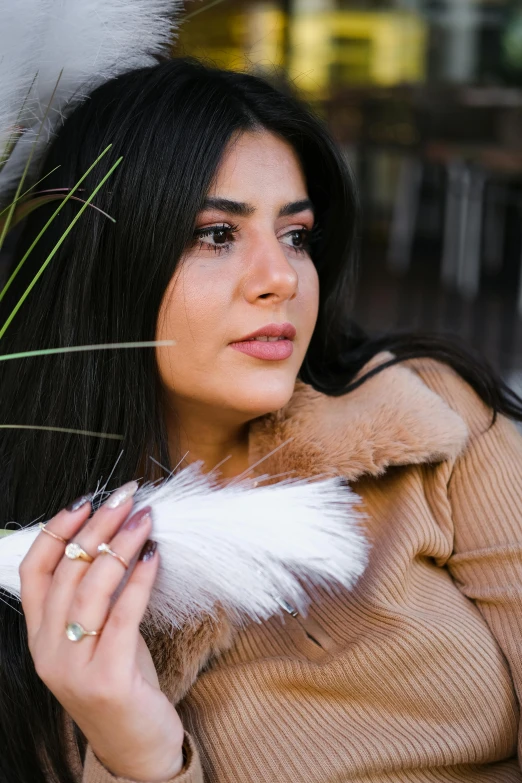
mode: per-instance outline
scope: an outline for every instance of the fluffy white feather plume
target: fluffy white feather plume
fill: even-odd
[[[68,106],[74,105],[101,83],[127,70],[153,64],[155,55],[168,51],[183,0],[4,0],[0,5],[0,144],[4,143],[14,125],[22,125],[26,130],[0,175],[0,192],[8,191],[18,182],[56,86],[59,75],[63,70],[35,156],[37,160]],[[29,96],[21,117],[19,113],[27,94]]]
[[[236,625],[250,620],[261,621],[279,612],[285,602],[304,614],[314,585],[351,587],[363,571],[366,563],[367,546],[358,524],[358,515],[353,506],[360,500],[337,479],[310,482],[290,481],[255,488],[249,479],[219,488],[212,476],[203,474],[197,464],[185,469],[161,484],[140,489],[133,509],[152,506],[153,537],[159,544],[161,564],[149,607],[150,621],[156,627],[180,627],[186,622],[214,612],[218,603]],[[0,539],[0,588],[19,596],[18,566],[39,531],[33,528],[19,531]]]

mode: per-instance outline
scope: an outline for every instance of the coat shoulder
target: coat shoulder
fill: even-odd
[[[252,462],[262,460],[261,467],[267,473],[277,474],[291,467],[302,477],[338,473],[353,481],[364,474],[381,475],[389,466],[438,462],[458,457],[465,448],[469,433],[466,421],[449,401],[451,392],[441,394],[427,371],[412,365],[393,365],[370,377],[353,390],[339,397],[332,397],[316,391],[306,384],[298,383],[293,397],[283,410],[258,421],[252,429],[251,448]],[[389,354],[379,354],[361,371],[360,378],[391,358]],[[429,370],[436,375],[436,368],[430,366]]]
[[[493,412],[483,401],[471,386],[450,366],[437,360],[425,358],[412,360],[404,364],[410,369],[436,394],[465,422],[471,438],[476,437],[488,429],[492,422]]]

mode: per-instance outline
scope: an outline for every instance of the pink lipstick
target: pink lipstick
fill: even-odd
[[[293,354],[293,341],[296,335],[296,330],[294,326],[288,322],[281,324],[272,323],[265,326],[239,340],[229,344],[234,349],[240,351],[254,358],[271,361],[279,361],[287,359]]]

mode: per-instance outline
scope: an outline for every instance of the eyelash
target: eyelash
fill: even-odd
[[[237,225],[231,226],[227,224],[220,224],[201,229],[199,229],[194,232],[194,237],[195,243],[198,243],[200,249],[206,248],[210,248],[217,254],[229,249],[232,242],[228,242],[220,245],[214,245],[201,241],[201,238],[211,236],[219,232],[225,232],[229,235],[234,235],[239,231],[239,227]]]
[[[234,236],[240,229],[237,225],[220,224],[201,229],[197,229],[194,233],[194,243],[199,245],[199,249],[210,248],[217,254],[229,250],[235,240],[218,245],[214,245],[201,241],[203,237],[208,237],[220,232],[226,232],[226,234]],[[318,234],[317,225],[311,230],[304,228],[295,230],[288,232],[285,236],[299,233],[303,235],[303,247],[290,246],[296,253],[301,254],[309,252],[311,244]]]

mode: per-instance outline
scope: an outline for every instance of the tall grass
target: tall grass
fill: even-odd
[[[60,203],[21,259],[0,292],[0,303],[26,261],[67,202],[72,199],[83,203],[77,214],[62,234],[50,252],[0,328],[0,340],[29,296],[69,233],[88,207],[98,209],[92,202],[96,195],[121,163],[124,157],[119,157],[87,198],[80,198],[75,195],[84,181],[113,146],[109,144],[100,154],[74,186],[67,189],[67,193],[45,192],[39,195],[34,193],[34,189],[52,172],[47,174],[31,187],[22,193],[31,162],[32,151],[27,162],[13,199],[0,213],[0,252],[9,232],[32,211],[52,201],[59,201]],[[61,347],[10,354],[3,354],[0,342],[0,361],[19,359],[29,359],[33,357],[82,351],[114,350],[172,345],[174,341],[147,341]],[[123,436],[119,434],[76,430],[58,426],[54,427],[39,425],[19,425],[14,423],[0,425],[0,429],[33,429],[71,433],[91,437],[121,440]],[[10,136],[5,147],[0,164],[1,169],[14,149],[17,140]],[[116,222],[110,215],[102,213],[107,219]],[[40,132],[47,116],[48,109],[41,124]]]

